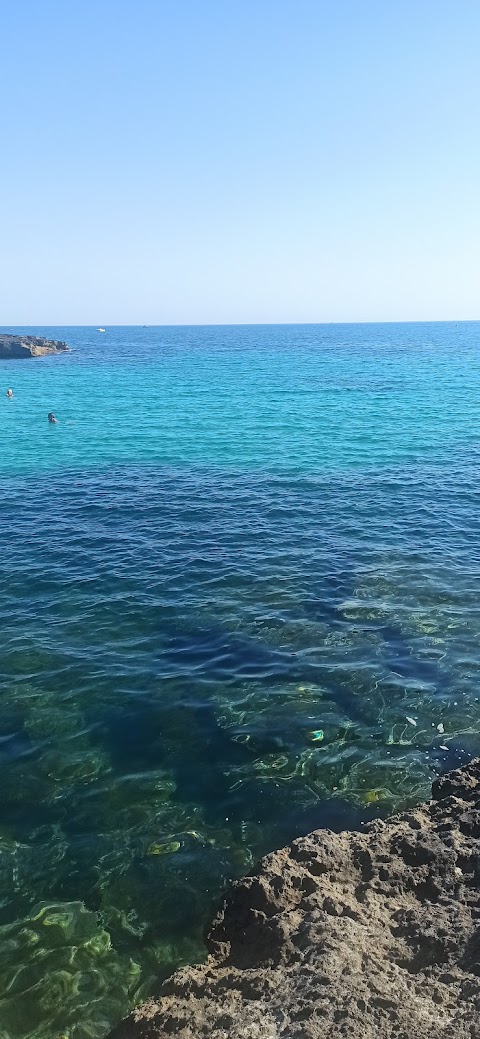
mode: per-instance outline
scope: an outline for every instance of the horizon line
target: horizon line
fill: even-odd
[[[331,326],[382,325],[409,324],[413,325],[426,324],[453,324],[480,323],[480,318],[420,319],[400,319],[345,321],[308,321],[216,322],[192,322],[136,323],[132,322],[122,323],[104,323],[104,325],[92,323],[37,322],[33,323],[7,323],[0,325],[0,329],[19,328],[54,327],[73,328],[90,328],[94,330],[98,328],[153,328],[240,327],[306,327]]]

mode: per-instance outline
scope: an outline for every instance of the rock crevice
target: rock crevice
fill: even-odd
[[[431,801],[415,810],[370,825],[361,833],[318,831],[263,859],[255,871],[234,885],[225,899],[207,935],[208,960],[204,965],[181,969],[164,984],[160,997],[139,1008],[112,1033],[111,1039],[165,1039],[172,1034],[184,1039],[269,1039],[425,1039],[480,1039],[480,764],[479,760],[434,782]]]

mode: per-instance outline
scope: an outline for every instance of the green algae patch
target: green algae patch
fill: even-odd
[[[157,843],[153,843],[148,846],[146,854],[150,856],[158,856],[171,854],[177,852],[181,847],[181,843],[178,841],[169,841],[171,842]]]
[[[127,955],[121,955],[112,949],[110,937],[102,927],[98,915],[88,909],[80,902],[50,902],[35,906],[28,917],[0,927],[0,1019],[2,1023],[2,1034],[19,1039],[42,1039],[48,1036],[68,1035],[72,1039],[89,1039],[100,1036],[116,1019],[121,1008],[125,1014],[132,1002],[140,993],[140,966]]]

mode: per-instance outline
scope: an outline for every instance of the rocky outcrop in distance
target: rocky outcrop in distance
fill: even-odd
[[[435,781],[430,802],[385,821],[372,822],[360,833],[317,831],[264,858],[252,873],[234,885],[223,903],[205,939],[210,956],[204,965],[180,969],[162,987],[159,997],[142,1006],[112,1032],[111,1039],[301,1039],[480,1039],[480,759]]]
[[[66,342],[46,339],[41,337],[22,335],[0,334],[0,360],[7,359],[25,359],[63,353],[67,352],[69,348]]]

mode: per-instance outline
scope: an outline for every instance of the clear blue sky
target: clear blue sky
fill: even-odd
[[[475,0],[91,0],[5,0],[1,7],[0,324],[293,322],[480,318],[480,4]]]

